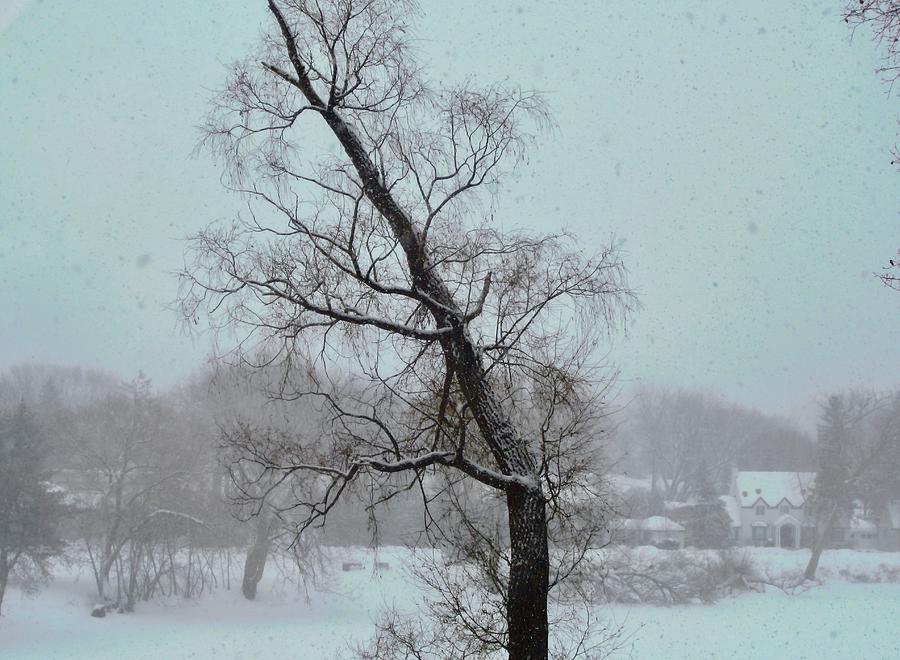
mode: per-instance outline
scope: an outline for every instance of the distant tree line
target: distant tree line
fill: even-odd
[[[106,371],[25,363],[0,372],[0,609],[8,583],[33,591],[52,575],[54,561],[83,561],[92,573],[101,610],[133,611],[137,603],[158,595],[194,597],[213,589],[240,585],[247,598],[253,598],[268,561],[275,555],[295,568],[294,574],[315,580],[314,569],[322,566],[316,550],[318,541],[339,545],[368,545],[376,536],[380,542],[401,543],[409,539],[401,530],[412,530],[423,514],[415,499],[401,495],[382,505],[379,528],[372,528],[369,515],[348,505],[337,510],[329,526],[295,544],[289,512],[280,508],[286,494],[273,489],[253,510],[242,506],[241,480],[230,471],[228,444],[240,433],[284,433],[287,428],[305,428],[307,433],[322,432],[314,411],[291,402],[272,402],[266,394],[268,374],[230,366],[201,371],[185,383],[158,393],[143,375],[128,382]]]
[[[814,470],[816,462],[815,441],[788,419],[764,414],[702,391],[659,387],[646,387],[636,393],[635,397],[618,415],[620,421],[612,442],[618,471],[647,478],[652,492],[659,494],[662,500],[684,500],[690,497],[699,497],[708,489],[720,494],[727,491],[732,467],[747,470]]]

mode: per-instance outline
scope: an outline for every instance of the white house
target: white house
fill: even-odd
[[[807,515],[807,498],[811,495],[815,480],[815,472],[779,471],[740,471],[733,468],[727,494],[719,496],[731,521],[732,542],[737,545],[752,545],[796,549],[810,546],[814,540],[815,522],[811,514]],[[900,499],[890,500],[879,512],[864,511],[861,502],[853,512],[844,516],[830,529],[827,546],[894,551],[900,551]],[[617,539],[624,543],[656,544],[669,539],[683,547],[685,536],[684,527],[668,518],[657,516],[646,519],[633,519],[622,521],[615,531]],[[665,514],[678,517],[679,509],[695,503],[666,501]]]
[[[774,546],[795,549],[806,543],[813,528],[812,522],[808,520],[805,511],[805,503],[815,478],[815,472],[782,472],[740,471],[734,470],[732,476],[731,488],[728,497],[734,502],[726,501],[726,508],[732,517],[735,542],[742,545]]]
[[[807,547],[811,544],[816,524],[806,513],[806,499],[814,485],[815,473],[809,472],[741,471],[733,470],[729,494],[721,498],[731,518],[735,544],[741,545],[757,545],[790,548]],[[830,543],[853,548],[900,551],[900,500],[891,500],[880,515],[873,518],[864,516],[861,504],[848,516],[831,530]]]

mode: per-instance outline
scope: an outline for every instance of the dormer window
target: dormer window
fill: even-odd
[[[742,491],[742,497],[747,497],[748,494],[747,491]]]
[[[757,488],[756,490],[755,488],[755,493],[758,495],[762,494],[761,493],[761,489]]]
[[[756,506],[756,515],[759,516],[764,516],[765,514],[766,509],[765,505],[760,504]]]
[[[789,513],[790,509],[790,505],[786,503],[782,503],[780,507],[780,512],[785,514]]]

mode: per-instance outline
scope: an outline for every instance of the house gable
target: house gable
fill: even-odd
[[[786,498],[782,498],[774,508],[781,508],[786,503],[788,507],[792,509],[797,509],[802,508],[802,504],[798,506],[794,504]]]
[[[797,509],[802,508],[815,477],[814,473],[804,472],[789,472],[737,471],[734,478],[734,484],[735,496],[742,507],[747,508],[755,507],[761,501],[769,508],[776,508],[785,501],[793,508]]]

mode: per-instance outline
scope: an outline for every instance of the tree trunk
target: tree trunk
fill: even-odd
[[[0,614],[2,614],[2,605],[5,592],[7,586],[9,570],[7,552],[6,550],[0,550]]]
[[[814,580],[821,555],[824,549],[827,538],[834,523],[837,511],[835,506],[821,525],[817,527],[811,551],[811,556],[804,573],[804,580]]]
[[[109,583],[109,576],[112,569],[113,562],[113,558],[104,558],[95,576],[98,592],[98,596],[101,601],[105,600],[107,596],[106,589]]]
[[[545,501],[540,491],[513,486],[507,493],[511,551],[511,559],[507,602],[508,650],[510,660],[546,660],[548,653],[548,632],[547,599],[549,588],[549,563]]]
[[[512,660],[547,659],[548,649],[547,594],[549,589],[549,565],[545,503],[534,458],[493,388],[485,372],[480,351],[466,329],[465,315],[431,259],[424,236],[394,196],[357,134],[335,109],[329,108],[313,87],[308,73],[297,51],[297,41],[288,23],[274,2],[269,0],[269,7],[280,27],[288,54],[297,76],[294,82],[311,106],[324,109],[321,115],[340,143],[360,177],[366,197],[386,221],[404,252],[413,289],[425,293],[431,302],[425,304],[439,329],[456,328],[458,332],[443,338],[441,343],[448,369],[455,365],[459,384],[472,411],[472,415],[501,473],[535,479],[534,487],[512,486],[507,489],[511,550],[510,584],[508,589],[507,616],[509,635],[509,656]]]
[[[249,549],[245,560],[242,583],[242,592],[246,599],[255,600],[258,584],[262,579],[271,543],[270,538],[271,524],[269,520],[261,517],[257,521],[257,528],[253,544]]]
[[[816,543],[813,547],[811,556],[805,570],[804,577],[805,580],[814,580],[823,548],[820,543]]]

